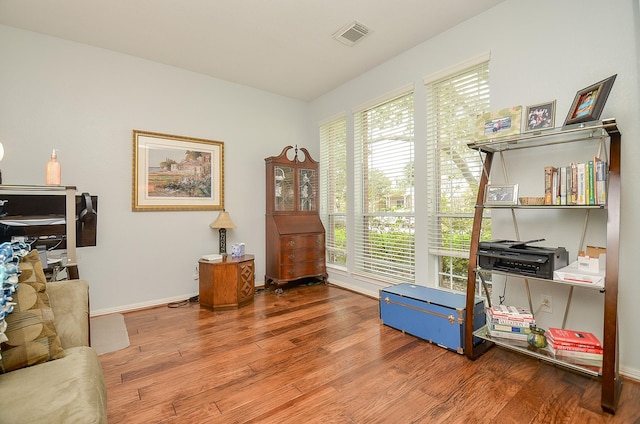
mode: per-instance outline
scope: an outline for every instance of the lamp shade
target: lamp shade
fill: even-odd
[[[223,210],[218,216],[214,222],[210,224],[210,227],[216,229],[222,229],[220,228],[229,229],[236,228],[236,225],[232,221],[229,215],[229,213]]]
[[[0,143],[0,162],[3,158],[4,154],[4,149],[2,143]]]

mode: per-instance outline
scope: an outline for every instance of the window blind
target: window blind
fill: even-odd
[[[467,143],[473,140],[477,115],[489,111],[489,73],[488,60],[479,64],[426,84],[427,102],[427,141],[428,153],[427,164],[428,186],[428,229],[429,253],[440,258],[440,284],[453,289],[465,289],[461,285],[466,285],[466,267],[469,252],[474,209],[479,181],[482,171],[482,159],[478,152],[467,147]],[[490,224],[484,227],[490,232]]]
[[[326,239],[327,264],[346,265],[347,252],[346,223],[347,201],[347,185],[346,140],[347,136],[346,117],[341,117],[320,125],[320,180],[321,184],[320,197],[320,217],[325,227]]]
[[[354,176],[355,194],[354,199],[355,271],[395,282],[401,281],[413,282],[415,274],[415,262],[414,167],[414,95],[412,90],[375,105],[354,112]]]

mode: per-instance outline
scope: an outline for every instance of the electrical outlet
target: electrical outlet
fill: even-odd
[[[552,297],[549,295],[543,295],[545,294],[541,295],[541,312],[552,313]]]

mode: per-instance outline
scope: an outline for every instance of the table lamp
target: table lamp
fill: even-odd
[[[232,221],[230,217],[228,212],[224,210],[220,213],[217,218],[214,222],[210,224],[210,227],[214,229],[219,229],[219,253],[223,256],[227,256],[226,247],[226,229],[236,228],[236,225]]]

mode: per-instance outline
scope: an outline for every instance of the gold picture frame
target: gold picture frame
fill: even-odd
[[[175,211],[220,210],[224,209],[224,142],[137,130],[133,130],[133,178],[132,211]]]
[[[482,140],[520,134],[521,130],[522,110],[522,106],[514,106],[514,107],[502,109],[498,111],[490,112],[478,115],[476,123],[475,140]]]

